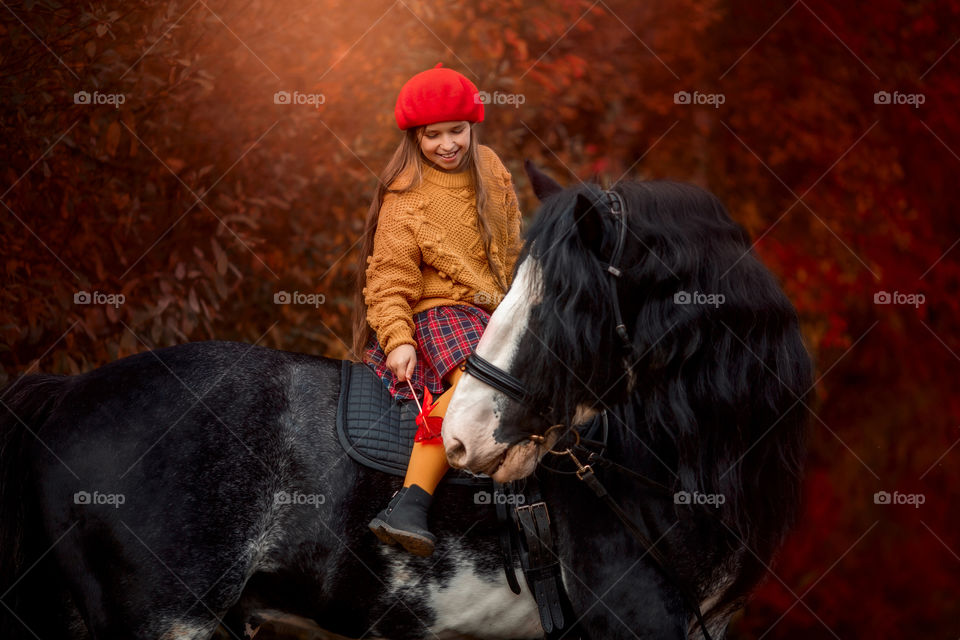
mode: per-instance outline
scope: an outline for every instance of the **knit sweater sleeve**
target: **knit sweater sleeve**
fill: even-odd
[[[423,279],[421,269],[422,256],[417,237],[417,229],[421,219],[418,214],[423,205],[422,200],[417,194],[409,193],[399,195],[388,193],[384,197],[374,238],[373,254],[367,258],[366,285],[363,292],[367,306],[367,321],[374,330],[385,355],[401,344],[416,345],[411,309],[421,299],[423,292]]]

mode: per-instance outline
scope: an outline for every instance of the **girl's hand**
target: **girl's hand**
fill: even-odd
[[[416,362],[416,352],[414,347],[409,344],[403,344],[396,347],[387,355],[386,364],[388,368],[392,371],[399,381],[404,382],[412,376]]]

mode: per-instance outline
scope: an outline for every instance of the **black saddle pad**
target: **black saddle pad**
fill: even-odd
[[[415,418],[419,410],[415,401],[398,401],[393,398],[381,380],[369,366],[361,362],[342,360],[341,387],[336,418],[339,440],[346,452],[357,462],[371,468],[398,476],[404,476],[417,429]],[[462,471],[450,470],[443,480],[455,484],[492,485],[492,480],[486,476],[478,477]]]

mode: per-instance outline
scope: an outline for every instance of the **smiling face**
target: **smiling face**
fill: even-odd
[[[419,143],[421,151],[426,160],[442,171],[456,171],[463,166],[464,160],[468,152],[471,140],[471,129],[469,121],[450,121],[426,125],[421,133]]]

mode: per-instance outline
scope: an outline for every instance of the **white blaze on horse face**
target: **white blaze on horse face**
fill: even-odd
[[[471,376],[465,374],[458,383],[442,424],[442,434],[450,463],[455,467],[468,469],[476,473],[487,472],[499,480],[509,470],[532,472],[527,455],[510,455],[501,467],[498,474],[494,474],[494,465],[507,452],[508,444],[494,441],[494,434],[499,426],[503,408],[508,399],[501,393]],[[515,278],[509,291],[491,316],[476,348],[477,354],[504,370],[509,371],[521,340],[525,334],[531,307],[535,304],[534,291],[538,266],[532,258],[526,257],[518,268]],[[535,463],[535,447],[523,447],[533,454]]]

